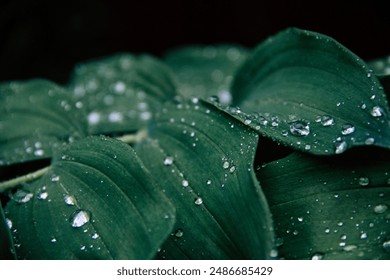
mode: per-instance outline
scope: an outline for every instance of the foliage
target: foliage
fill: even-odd
[[[238,46],[194,46],[174,50],[161,60],[147,55],[138,56],[124,53],[78,65],[68,85],[63,87],[46,80],[13,81],[0,85],[0,188],[2,205],[0,219],[0,257],[22,259],[324,259],[390,259],[390,167],[389,163],[390,131],[389,108],[387,101],[390,67],[386,58],[367,63],[330,37],[318,33],[290,28],[268,39],[251,51]]]

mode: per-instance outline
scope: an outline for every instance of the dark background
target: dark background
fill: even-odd
[[[0,81],[38,77],[44,77],[60,83],[65,83],[74,64],[81,61],[122,51],[137,53],[147,52],[159,56],[169,49],[187,44],[200,44],[237,43],[251,48],[267,37],[287,27],[294,26],[327,34],[342,43],[365,60],[390,55],[390,11],[385,1],[340,1],[336,4],[329,1],[244,1],[168,1],[100,0],[70,0],[66,1],[44,0],[2,0],[0,6]]]

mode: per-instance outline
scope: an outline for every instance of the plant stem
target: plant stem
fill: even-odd
[[[7,181],[1,182],[0,183],[0,193],[8,190],[13,188],[22,183],[23,183],[37,179],[47,173],[50,168],[50,166],[43,168],[33,172]]]
[[[147,135],[147,131],[145,129],[141,129],[143,130],[139,130],[136,134],[129,134],[118,137],[116,137],[116,139],[126,143],[129,144],[133,144],[138,143],[144,139]]]

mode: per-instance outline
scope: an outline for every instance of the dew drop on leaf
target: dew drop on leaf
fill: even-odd
[[[369,179],[370,178],[364,177],[360,177],[358,181],[360,186],[368,186],[370,182]]]
[[[335,154],[340,154],[346,151],[348,146],[346,142],[344,141],[340,141],[342,142],[336,142],[335,145]]]
[[[332,117],[328,115],[325,115],[320,118],[320,123],[321,121],[322,126],[326,127],[334,125],[334,123],[335,123],[333,118]]]
[[[11,199],[18,203],[22,204],[25,203],[29,202],[33,196],[34,195],[30,192],[23,190],[20,189],[15,192],[15,193],[11,195]]]
[[[223,168],[225,169],[229,168],[230,165],[228,161],[225,161],[223,164]]]
[[[75,205],[76,201],[75,197],[70,195],[66,195],[64,198],[64,201],[66,205]]]
[[[9,229],[12,229],[13,224],[11,220],[7,218],[6,219],[6,224]]]
[[[197,197],[199,198],[196,198],[194,202],[196,206],[197,204],[198,206],[203,204],[203,201],[201,197]]]
[[[58,182],[60,178],[58,175],[53,174],[51,177],[51,181],[54,182]]]
[[[387,205],[383,204],[379,204],[374,207],[374,212],[378,214],[381,214],[387,211],[388,208]]]
[[[367,233],[363,232],[365,233],[363,233],[360,235],[360,239],[363,239],[361,240],[367,239]]]
[[[343,250],[347,252],[349,252],[354,250],[358,247],[355,245],[346,245],[348,246],[344,246]]]
[[[71,216],[70,218],[71,226],[75,228],[77,228],[81,227],[87,223],[88,223],[90,219],[90,215],[87,211],[83,210],[76,210]]]
[[[169,156],[165,158],[163,162],[164,164],[164,165],[168,166],[172,165],[174,160],[173,157]]]
[[[182,183],[183,188],[184,187],[188,187],[189,186],[189,182],[187,180],[183,180]]]
[[[183,237],[184,233],[182,229],[177,229],[174,234],[177,238],[179,238]]]
[[[207,185],[211,185],[212,181],[211,180],[207,180],[206,183]]]
[[[306,136],[310,134],[310,129],[309,124],[303,121],[295,121],[297,122],[293,122],[290,126],[290,131],[292,135],[299,136]]]
[[[324,254],[320,253],[314,253],[316,254],[312,255],[311,260],[322,260],[324,258]]]
[[[48,193],[46,192],[42,192],[38,194],[37,197],[39,200],[44,200],[48,197]]]
[[[351,134],[355,131],[355,127],[353,125],[349,124],[346,124],[342,126],[342,132],[341,130],[342,135],[347,135]]]
[[[365,142],[366,145],[370,145],[374,144],[375,140],[374,138],[370,137],[366,139]]]
[[[95,233],[90,237],[95,240],[99,237],[99,234]]]
[[[370,112],[373,117],[381,117],[383,113],[381,112],[383,112],[382,108],[378,106],[374,106],[371,111],[372,112]]]
[[[389,253],[390,253],[390,240],[386,240],[388,241],[383,242],[382,246],[385,251]]]

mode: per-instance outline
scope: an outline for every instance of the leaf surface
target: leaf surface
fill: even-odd
[[[23,259],[148,259],[153,258],[158,249],[172,229],[174,222],[174,209],[170,202],[156,186],[150,174],[129,146],[119,141],[102,137],[88,137],[71,145],[56,155],[50,171],[37,181],[19,190],[10,197],[14,198],[6,205],[6,213],[15,228],[14,235],[17,257]]]
[[[279,250],[279,256],[288,259],[390,259],[390,174],[389,153],[373,149],[353,154],[347,153],[339,157],[324,158],[295,153],[283,159],[266,165],[260,168],[257,175],[262,185],[273,215]]]
[[[291,28],[277,34],[258,46],[238,72],[232,85],[233,103],[241,109],[244,114],[238,115],[241,119],[264,135],[295,149],[321,155],[340,154],[352,146],[371,145],[390,147],[389,109],[386,97],[382,87],[374,73],[361,59],[330,37],[317,33]]]
[[[135,147],[137,153],[158,180],[164,192],[176,207],[177,217],[175,227],[170,237],[163,245],[158,256],[163,259],[268,259],[273,246],[273,233],[271,219],[267,203],[255,177],[252,166],[256,149],[258,137],[252,130],[210,104],[193,99],[193,104],[168,104],[156,118],[149,132],[151,137]]]

